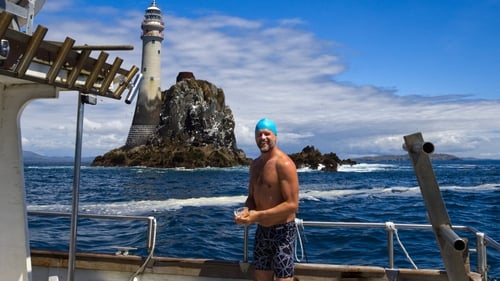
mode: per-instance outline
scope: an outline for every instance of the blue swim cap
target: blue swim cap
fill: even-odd
[[[275,123],[271,120],[267,118],[263,118],[257,122],[255,129],[255,133],[256,133],[261,130],[268,129],[266,130],[271,130],[277,137],[277,129]]]

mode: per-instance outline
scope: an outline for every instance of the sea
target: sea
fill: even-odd
[[[244,259],[244,226],[236,225],[233,220],[233,210],[243,205],[247,195],[248,167],[185,169],[170,169],[139,167],[93,167],[84,162],[75,174],[73,163],[25,163],[24,174],[29,215],[28,222],[31,248],[68,251],[70,242],[70,218],[67,214],[74,206],[78,206],[79,214],[105,216],[99,219],[80,217],[77,224],[76,247],[79,252],[115,253],[118,247],[132,247],[130,254],[147,256],[148,222],[137,218],[155,217],[157,224],[157,231],[154,256],[239,260]],[[395,227],[394,246],[394,268],[444,268],[433,229],[404,228],[406,224],[429,225],[424,201],[411,162],[402,162],[361,163],[350,166],[340,166],[338,173],[299,168],[300,194],[298,217],[300,235],[297,241],[296,258],[299,263],[322,263],[389,267],[387,232],[386,227],[373,227],[381,224]],[[452,226],[468,226],[484,233],[493,240],[500,241],[500,160],[454,160],[450,161],[433,161],[432,165]],[[487,249],[488,274],[490,280],[500,280],[500,251],[489,245]],[[475,232],[457,230],[458,235],[470,241],[470,262],[472,270],[476,270],[477,262]],[[250,225],[249,230],[248,259],[252,259],[252,243],[255,226]],[[364,224],[372,227],[357,227],[341,226],[347,222]],[[46,213],[66,213],[67,216],[46,216]],[[116,216],[132,219],[107,219]],[[78,193],[72,191],[74,186],[78,186]],[[75,182],[75,175],[79,174],[80,180]],[[78,200],[72,201],[74,192]]]

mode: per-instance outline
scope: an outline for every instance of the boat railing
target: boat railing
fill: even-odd
[[[132,276],[129,280],[135,280],[134,277],[138,275],[144,270],[151,259],[153,257],[156,244],[157,226],[157,222],[155,217],[149,216],[136,216],[114,215],[90,214],[78,214],[78,218],[83,218],[103,220],[115,220],[138,221],[146,221],[148,225],[147,228],[147,247],[148,255],[144,262]],[[27,211],[28,215],[47,216],[56,216],[58,217],[63,216],[72,217],[72,213],[59,212],[37,211]],[[118,255],[128,255],[128,251],[136,248],[126,247],[116,247],[117,252],[115,253]],[[71,279],[71,277],[67,279]]]
[[[304,229],[305,226],[310,227],[322,227],[341,228],[384,229],[387,233],[387,246],[388,268],[394,269],[395,265],[394,252],[394,238],[396,237],[399,243],[399,238],[397,235],[397,229],[418,230],[427,230],[432,231],[432,225],[428,224],[413,224],[388,222],[382,223],[356,222],[334,222],[312,221],[305,221],[297,218],[295,221],[298,229]],[[487,275],[489,267],[487,263],[487,246],[500,251],[500,243],[496,241],[484,233],[472,227],[468,226],[454,225],[451,229],[458,231],[467,232],[475,236],[475,248],[469,248],[468,252],[477,254],[477,273],[481,274],[483,280],[488,280]],[[100,215],[95,214],[79,214],[79,218],[84,218],[102,220],[112,220],[147,221],[147,243],[148,257],[145,262],[144,267],[154,254],[157,231],[157,225],[156,218],[149,216]],[[37,211],[28,211],[28,215],[43,216],[55,216],[59,217],[63,216],[70,217],[72,213],[59,212]],[[249,240],[249,226],[244,226],[243,262],[248,262]],[[122,250],[126,251],[128,247],[122,247]],[[143,269],[141,267],[138,272]],[[118,247],[119,252],[121,247]]]
[[[387,234],[387,246],[388,268],[394,269],[394,239],[398,229],[407,229],[428,230],[432,231],[432,225],[428,224],[405,224],[389,222],[381,223],[349,222],[331,222],[309,221],[304,221],[297,218],[295,221],[299,229],[303,228],[303,226],[320,227],[347,228],[353,228],[376,229],[376,228],[385,229]],[[472,227],[466,226],[456,225],[452,227],[452,230],[467,232],[474,235],[476,240],[476,249],[469,248],[469,252],[477,254],[477,272],[482,275],[483,280],[487,280],[488,265],[487,262],[487,246],[489,246],[500,251],[500,243],[496,241],[484,233]],[[243,261],[248,263],[249,227],[245,225],[243,247]],[[399,241],[399,237],[396,237]]]
[[[102,220],[114,220],[137,221],[143,221],[147,222],[147,247],[148,255],[152,256],[154,252],[156,243],[157,227],[157,222],[155,217],[149,216],[139,216],[117,215],[90,214],[78,214],[79,218],[84,218]],[[27,211],[28,215],[44,216],[65,217],[70,217],[72,213],[62,212],[36,211]],[[117,253],[125,255],[128,254],[128,250],[133,249],[130,247],[116,247]]]

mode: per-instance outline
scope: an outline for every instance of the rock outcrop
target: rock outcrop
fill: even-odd
[[[227,167],[241,165],[248,165],[250,161],[242,150],[238,149],[234,132],[235,123],[231,109],[225,103],[224,91],[208,81],[197,80],[191,72],[182,72],[178,75],[176,84],[166,91],[162,92],[163,106],[160,115],[160,121],[155,132],[151,136],[147,144],[135,147],[122,147],[111,151],[101,156],[96,157],[92,163],[93,166],[139,166],[171,168],[176,167],[194,168],[201,167]]]
[[[339,165],[354,165],[358,163],[350,159],[341,160],[335,153],[329,153],[323,154],[317,149],[313,146],[307,146],[299,153],[294,153],[289,155],[295,164],[299,168],[307,168],[324,171],[331,172],[336,172]]]

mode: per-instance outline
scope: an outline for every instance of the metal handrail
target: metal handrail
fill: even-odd
[[[394,269],[394,232],[398,229],[409,229],[432,230],[432,225],[428,224],[405,224],[388,222],[384,223],[343,222],[332,222],[310,221],[303,221],[299,219],[295,220],[303,226],[324,227],[353,228],[381,228],[385,229],[387,233],[387,237],[389,268]],[[479,274],[481,274],[483,280],[487,281],[487,273],[488,269],[487,262],[487,245],[497,250],[500,250],[500,243],[494,240],[494,239],[472,227],[458,225],[456,226],[452,226],[452,229],[468,232],[474,234],[476,237],[476,250],[470,248],[470,252],[477,252],[477,270]],[[248,249],[249,229],[248,225],[245,225],[244,232],[244,243],[243,262],[248,262]]]
[[[155,244],[156,240],[157,228],[156,218],[151,216],[134,216],[112,215],[88,214],[79,214],[79,218],[83,218],[115,220],[127,220],[131,221],[135,220],[148,222],[147,241],[147,245],[148,253],[151,254],[154,252]],[[28,215],[48,216],[65,217],[71,217],[71,213],[67,212],[60,212],[38,211],[27,211]]]
[[[405,224],[389,222],[381,223],[349,222],[332,222],[310,221],[295,220],[303,226],[324,227],[349,228],[367,228],[371,229],[378,228],[382,228],[386,230],[387,234],[388,258],[389,262],[388,267],[394,269],[394,234],[397,229],[407,229],[432,230],[432,225],[428,224]],[[483,280],[487,281],[487,273],[488,269],[487,260],[487,245],[497,250],[500,250],[500,243],[495,240],[484,233],[472,227],[467,226],[455,225],[452,229],[471,233],[475,235],[476,239],[476,248],[469,251],[477,253],[477,272],[481,275]],[[147,245],[148,249],[149,257],[151,257],[154,251],[156,239],[157,227],[156,219],[154,217],[136,216],[110,215],[86,214],[78,214],[82,218],[122,220],[143,220],[148,221]],[[243,262],[248,262],[249,230],[249,226],[245,225],[244,229]],[[65,216],[70,217],[72,213],[60,212],[36,211],[28,211],[28,215],[51,216]]]

